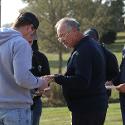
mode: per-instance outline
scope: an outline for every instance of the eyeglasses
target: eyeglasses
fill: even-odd
[[[58,35],[57,36],[58,39],[61,43],[67,36],[68,34],[69,36],[69,32],[67,33],[62,33]]]

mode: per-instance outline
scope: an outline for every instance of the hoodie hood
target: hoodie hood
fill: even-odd
[[[21,36],[23,35],[19,32],[11,28],[0,28],[0,45],[4,44],[6,42],[14,37]]]

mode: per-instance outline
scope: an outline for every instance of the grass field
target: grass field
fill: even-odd
[[[71,120],[70,113],[66,107],[63,107],[59,108],[43,108],[43,112],[41,122],[40,120],[40,125],[70,125]],[[120,111],[119,103],[114,103],[116,104],[109,104],[109,106],[106,119],[105,124],[106,125],[122,125],[122,121]]]

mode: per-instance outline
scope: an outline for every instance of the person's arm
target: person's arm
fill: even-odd
[[[109,70],[110,68],[109,76],[111,79],[111,80],[115,86],[119,85],[119,68],[117,58],[116,59],[115,55],[113,55],[110,63],[109,64],[109,68],[110,66]],[[110,59],[109,60],[110,62]]]
[[[117,90],[122,93],[125,93],[125,83],[121,84],[120,84],[117,86],[116,87]]]
[[[13,50],[13,63],[14,77],[16,81],[17,84],[22,87],[25,88],[31,89],[41,87],[43,83],[44,85],[45,81],[45,80],[41,78],[35,77],[30,71],[31,67],[31,63],[32,57],[31,48],[29,44],[27,43],[29,42],[23,41],[25,42],[17,41],[19,42],[15,44]]]
[[[70,88],[81,89],[87,89],[90,85],[90,81],[92,72],[92,68],[91,55],[90,56],[91,52],[88,50],[90,49],[85,48],[79,53],[75,53],[75,58],[73,58],[74,60],[73,64],[74,63],[75,70],[75,74],[70,76],[56,75],[55,76],[55,82],[59,83],[58,84],[66,86]]]
[[[119,68],[117,59],[115,55],[105,47],[103,46],[101,46],[103,50],[106,63],[106,81],[112,81],[114,85],[117,85],[119,80],[118,81]]]

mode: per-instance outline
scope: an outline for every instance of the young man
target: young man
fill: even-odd
[[[38,88],[42,90],[48,87],[48,82],[46,78],[42,77],[36,77],[31,73],[30,68],[31,70],[32,54],[31,47],[28,41],[31,41],[35,32],[39,25],[39,21],[35,15],[29,12],[24,13],[20,14],[13,26],[13,28],[1,28],[0,31],[0,125],[6,124],[7,125],[31,125],[31,112],[30,107],[33,102],[31,97],[30,90],[34,88]]]
[[[69,109],[72,113],[72,125],[103,125],[105,120],[106,113],[108,105],[108,100],[106,92],[106,89],[104,85],[105,79],[105,64],[104,57],[101,50],[100,46],[94,41],[88,37],[83,35],[79,30],[79,24],[75,19],[71,18],[62,18],[56,25],[56,29],[59,41],[64,44],[64,46],[68,47],[73,48],[73,51],[68,61],[67,68],[65,75],[59,75],[57,74],[53,76],[47,76],[52,80],[54,79],[56,83],[62,85],[64,97],[65,97]]]

